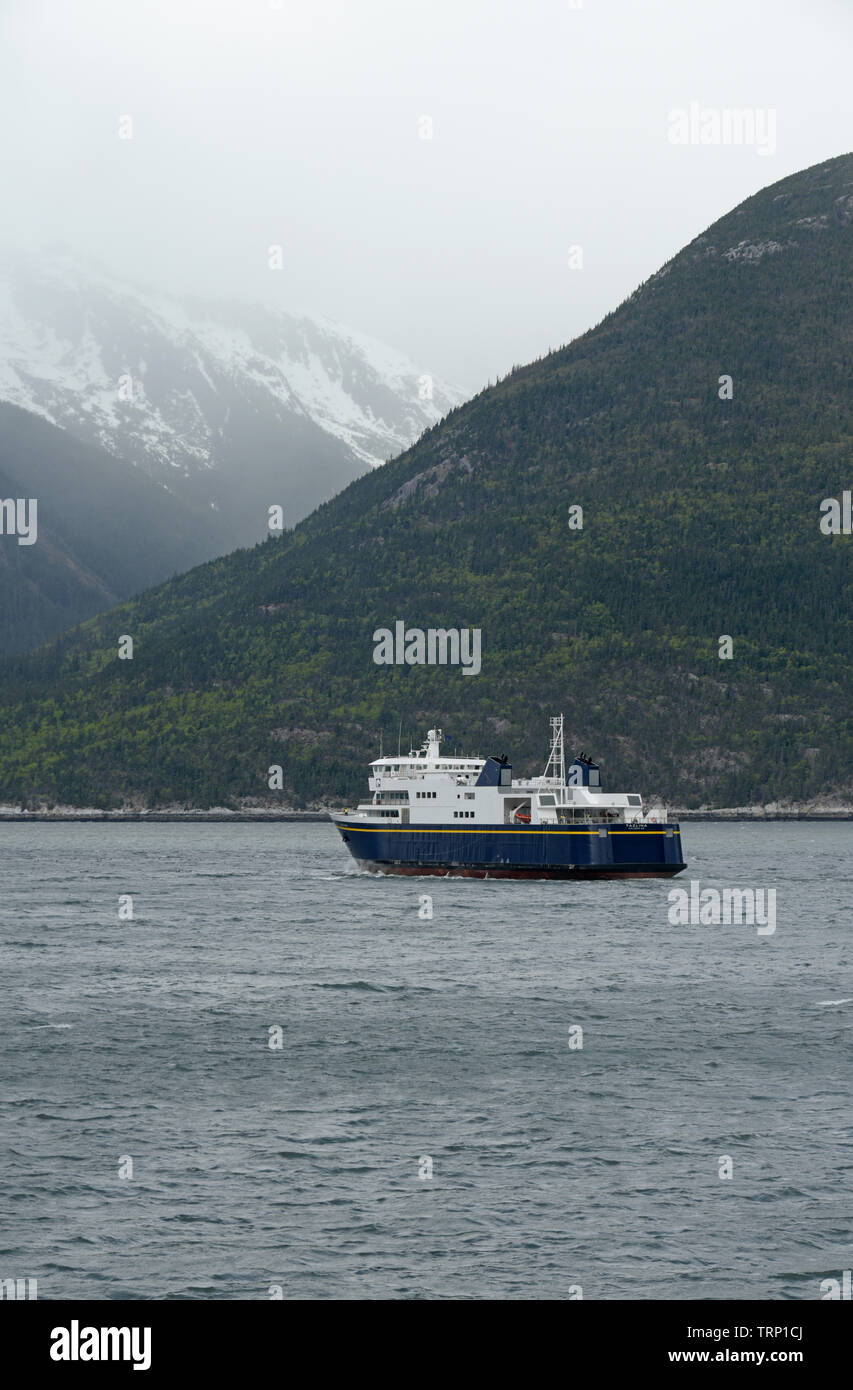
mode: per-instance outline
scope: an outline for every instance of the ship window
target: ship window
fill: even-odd
[[[638,806],[642,804],[642,799],[640,795],[636,794],[629,794],[627,798],[629,806]]]
[[[475,794],[473,793],[465,793],[465,799],[475,799]]]

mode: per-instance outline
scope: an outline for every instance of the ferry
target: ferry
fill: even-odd
[[[581,879],[670,877],[684,870],[679,823],[670,821],[665,808],[646,808],[639,793],[606,793],[601,786],[600,767],[581,751],[566,769],[562,715],[551,718],[551,749],[542,777],[514,781],[507,756],[481,758],[442,754],[443,730],[431,728],[423,745],[406,756],[381,756],[370,764],[370,799],[329,816],[361,868],[381,873],[523,879],[532,878]]]

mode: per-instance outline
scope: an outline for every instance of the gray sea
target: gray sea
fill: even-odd
[[[853,1050],[853,828],[848,824],[684,825],[685,885],[776,888],[776,932],[760,935],[752,925],[671,925],[667,880],[567,884],[374,877],[357,871],[333,829],[325,825],[75,824],[0,825],[3,1026],[0,1053],[0,1278],[37,1279],[39,1299],[493,1298],[820,1299],[820,1283],[853,1265],[851,1054]],[[131,895],[133,919],[119,919],[119,896]]]

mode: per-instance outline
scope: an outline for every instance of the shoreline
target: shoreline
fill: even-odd
[[[225,810],[207,812],[199,810],[179,811],[100,811],[93,809],[77,811],[67,808],[55,811],[25,811],[2,808],[0,812],[0,823],[96,822],[135,823],[153,822],[158,823],[192,822],[196,823],[275,822],[327,822],[330,816],[325,812],[267,811],[261,810],[232,812]]]
[[[45,823],[252,823],[328,823],[332,812],[316,811],[241,810],[237,811],[220,810],[102,811],[93,808],[77,811],[68,807],[50,811],[28,811],[3,806],[0,810],[0,824]],[[822,810],[767,810],[756,808],[733,808],[720,810],[671,810],[669,816],[671,821],[725,823],[743,822],[754,823],[828,822],[835,823],[853,820],[853,809],[838,808]]]

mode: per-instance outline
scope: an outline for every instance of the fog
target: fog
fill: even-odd
[[[694,235],[749,194],[789,173],[851,148],[853,6],[846,0],[723,0],[710,6],[691,0],[582,0],[514,0],[148,0],[0,0],[0,148],[4,242],[44,248],[63,242],[125,276],[175,291],[264,300],[340,320],[408,352],[423,368],[472,390],[591,326]],[[774,145],[672,144],[669,113],[691,104],[776,112]],[[269,247],[281,246],[281,270],[269,267]]]

